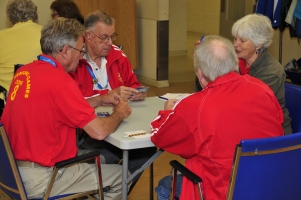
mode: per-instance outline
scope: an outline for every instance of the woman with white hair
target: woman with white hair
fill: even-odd
[[[274,31],[272,27],[271,22],[269,18],[263,15],[257,14],[249,14],[235,22],[232,28],[232,34],[234,37],[234,44],[237,55],[239,59],[239,69],[241,74],[248,74],[259,79],[268,85],[274,92],[277,99],[282,108],[284,116],[284,121],[283,125],[284,133],[288,134],[292,133],[291,124],[291,119],[288,111],[285,107],[285,89],[284,87],[286,76],[284,69],[280,63],[269,53],[268,48],[271,45]]]

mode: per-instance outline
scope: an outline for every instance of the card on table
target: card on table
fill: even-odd
[[[97,116],[101,118],[103,117],[107,117],[111,115],[110,114],[109,112],[97,112]]]

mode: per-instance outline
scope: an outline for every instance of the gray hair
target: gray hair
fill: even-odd
[[[85,20],[84,25],[87,30],[91,30],[93,31],[96,24],[100,22],[105,24],[111,26],[115,24],[115,20],[106,13],[98,10],[88,14],[88,15]]]
[[[13,25],[19,22],[25,22],[29,20],[36,21],[37,21],[38,17],[37,10],[37,6],[30,0],[11,0],[7,3],[6,10],[6,14],[9,20],[12,24]]]
[[[227,39],[220,36],[214,35],[207,35],[204,39],[198,46],[195,51],[194,58],[194,66],[200,69],[205,79],[209,82],[213,82],[215,79],[228,73],[234,71],[238,72],[238,58],[234,46],[231,41]]]
[[[60,17],[54,20],[50,20],[42,29],[40,42],[42,51],[45,54],[54,56],[66,45],[76,46],[78,40],[80,36],[83,36],[85,32],[85,29],[83,25],[79,23],[76,19],[68,19]]]
[[[274,32],[269,18],[263,15],[259,14],[249,14],[235,22],[233,26],[232,27],[232,35],[235,37],[251,40],[256,47],[262,46],[263,47],[259,50],[262,51],[270,46],[272,42]]]

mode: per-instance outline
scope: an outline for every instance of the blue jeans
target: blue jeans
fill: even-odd
[[[159,181],[158,185],[155,189],[156,192],[158,196],[158,200],[169,200],[169,196],[171,195],[171,184],[172,176],[167,176],[165,177]],[[179,199],[181,192],[182,187],[182,183],[183,175],[182,174],[178,174],[177,176],[176,191],[176,199]]]

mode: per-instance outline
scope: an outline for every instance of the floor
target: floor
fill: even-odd
[[[170,86],[166,88],[157,88],[152,86],[146,85],[144,86],[149,86],[148,96],[158,96],[163,95],[167,93],[190,93],[194,92],[194,81],[195,75],[193,67],[192,56],[192,51],[188,51],[187,56],[174,56],[169,58],[169,80]],[[171,171],[171,167],[168,163],[172,160],[177,160],[183,164],[185,163],[184,159],[178,156],[171,154],[167,152],[163,152],[154,162],[154,188],[156,187],[159,180],[165,176],[169,175]],[[149,168],[147,168],[142,175],[128,197],[128,200],[136,200],[149,199],[150,194],[149,181]],[[195,38],[188,38],[192,47],[187,49],[192,49],[194,44]],[[158,200],[155,191],[150,191],[154,193],[153,194],[154,200]]]

